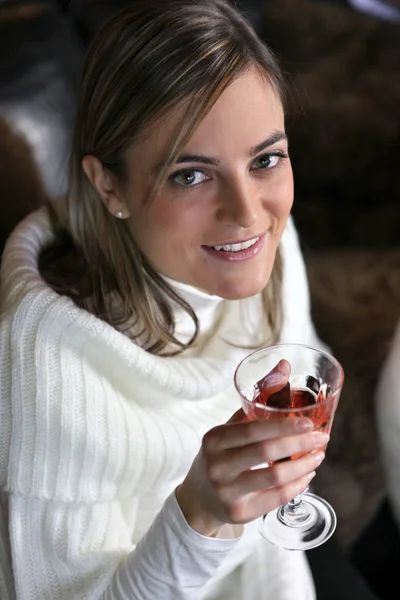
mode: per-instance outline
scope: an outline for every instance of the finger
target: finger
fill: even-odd
[[[315,475],[315,470],[306,475],[281,487],[276,487],[253,493],[249,493],[247,497],[243,498],[241,502],[233,502],[229,505],[228,512],[230,522],[239,524],[243,524],[254,520],[288,502],[296,496],[304,492]]]
[[[257,382],[257,384],[260,390],[265,393],[267,392],[269,395],[277,392],[283,389],[286,385],[288,381],[291,372],[291,368],[290,364],[287,360],[282,359],[278,363],[267,375]]]
[[[267,489],[284,487],[313,472],[323,461],[325,457],[325,453],[319,450],[315,452],[310,452],[298,459],[291,461],[287,461],[271,466],[273,467],[250,470],[243,473],[226,487],[226,496],[225,501],[234,501],[243,496],[249,493],[260,492]]]
[[[281,487],[272,488],[252,495],[248,511],[253,520],[271,511],[288,502],[298,495],[303,493],[306,490],[316,473],[314,471],[300,478]]]
[[[243,446],[214,454],[209,457],[206,456],[207,468],[207,472],[210,479],[215,482],[226,483],[234,480],[242,473],[262,464],[275,462],[286,458],[290,456],[301,455],[309,452],[315,449],[323,448],[327,443],[329,436],[320,432],[310,432],[310,433],[291,436],[260,442],[243,447]],[[289,461],[293,463],[298,461]]]
[[[253,444],[262,441],[306,432],[313,429],[313,424],[311,420],[304,418],[293,417],[289,418],[279,418],[267,420],[243,421],[238,423],[234,422],[218,426],[207,432],[203,438],[203,449],[208,453],[213,453],[232,448]]]

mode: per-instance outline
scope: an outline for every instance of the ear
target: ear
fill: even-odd
[[[129,217],[129,213],[122,198],[116,182],[112,176],[103,166],[97,157],[89,154],[83,157],[82,162],[82,167],[91,184],[96,191],[109,212],[113,216],[124,219]]]

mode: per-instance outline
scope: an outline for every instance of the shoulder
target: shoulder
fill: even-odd
[[[280,248],[283,266],[283,292],[284,298],[289,299],[297,297],[298,301],[304,300],[308,306],[308,285],[306,267],[301,246],[299,235],[294,222],[293,217],[290,216],[281,241]]]
[[[282,298],[283,320],[281,334],[281,342],[287,341],[310,344],[327,350],[326,346],[319,339],[313,324],[311,314],[311,305],[306,264],[304,259],[299,235],[292,217],[290,217],[283,235],[280,247],[283,266],[282,289]]]
[[[52,240],[52,232],[46,207],[42,207],[29,215],[18,224],[8,239],[1,258],[1,269],[0,274],[2,303],[6,305],[14,305],[17,299],[32,287],[45,287],[45,282],[41,279],[38,267],[38,259],[41,249]]]
[[[282,236],[280,247],[285,268],[294,271],[300,266],[304,267],[303,251],[302,252],[299,234],[292,216],[289,216],[286,227]]]
[[[282,238],[282,242],[285,246],[294,248],[298,249],[300,248],[298,231],[297,230],[293,216],[289,215],[284,232]]]
[[[75,305],[71,299],[54,291],[41,276],[38,263],[41,250],[53,239],[53,232],[47,210],[44,206],[21,221],[8,239],[2,258],[0,280],[1,309],[0,332],[3,342],[0,348],[1,361],[7,356],[12,357],[14,362],[21,365],[26,358],[30,367],[35,368],[34,358],[38,361],[40,352],[53,352],[61,340],[68,341],[69,345],[84,344],[92,337],[96,338],[100,329],[107,325],[101,320]]]

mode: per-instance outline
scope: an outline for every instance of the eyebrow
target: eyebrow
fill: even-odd
[[[288,139],[286,133],[282,131],[275,131],[265,140],[255,146],[251,147],[249,153],[250,158],[254,156],[263,150],[271,146],[280,141]],[[192,163],[198,163],[215,166],[219,166],[220,162],[218,159],[200,154],[186,154],[178,157],[175,164]],[[156,167],[156,172],[164,166],[164,163],[159,163]]]
[[[283,140],[287,141],[288,138],[285,132],[281,131],[276,131],[268,138],[259,144],[251,148],[250,152],[250,156],[253,156],[257,154],[261,151],[268,147],[273,145],[278,142]]]

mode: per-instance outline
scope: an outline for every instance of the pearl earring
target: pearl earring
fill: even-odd
[[[117,211],[116,211],[115,215],[118,219],[122,219],[123,217],[123,211],[119,210]]]

